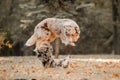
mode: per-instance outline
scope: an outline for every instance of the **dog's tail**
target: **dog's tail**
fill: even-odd
[[[35,44],[37,39],[37,35],[34,33],[27,41],[25,44],[25,46],[31,46]]]

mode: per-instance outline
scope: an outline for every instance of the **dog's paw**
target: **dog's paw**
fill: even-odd
[[[70,61],[71,57],[69,56],[68,56],[61,61],[61,66],[64,68],[68,68]]]

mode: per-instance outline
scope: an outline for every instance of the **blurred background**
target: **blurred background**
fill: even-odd
[[[33,55],[33,50],[35,46],[29,47],[25,47],[24,44],[33,33],[35,27],[38,23],[44,19],[52,17],[59,18],[68,18],[72,19],[77,22],[81,30],[80,38],[79,39],[76,43],[76,47],[70,46],[66,46],[58,39],[52,43],[54,50],[54,54],[58,55],[59,54],[74,54],[72,55],[85,54],[111,54],[115,55],[116,54],[120,54],[120,0],[0,0],[0,56],[26,56]]]

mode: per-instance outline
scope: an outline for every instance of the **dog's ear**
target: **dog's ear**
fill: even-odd
[[[30,46],[34,45],[37,39],[37,35],[34,33],[27,41],[25,44],[25,46]]]

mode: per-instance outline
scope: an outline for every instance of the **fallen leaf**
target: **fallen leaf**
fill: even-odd
[[[113,77],[120,77],[120,74],[113,74]]]
[[[95,67],[100,69],[104,67],[99,65],[94,65]]]
[[[34,69],[32,72],[33,73],[35,73]]]
[[[68,71],[67,70],[66,74],[70,74],[72,72]]]
[[[70,64],[70,68],[76,69],[80,67],[77,65]]]
[[[102,72],[107,73],[105,70]]]
[[[5,68],[3,71],[4,72],[6,72]]]

